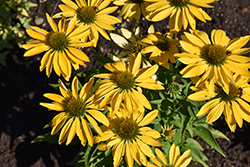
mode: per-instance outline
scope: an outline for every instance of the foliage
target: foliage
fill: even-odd
[[[0,64],[5,66],[6,65],[5,61],[5,57],[9,54],[10,50],[13,49],[13,43],[17,43],[20,48],[22,43],[28,40],[28,39],[24,30],[25,29],[29,28],[29,22],[33,19],[31,18],[30,18],[28,13],[30,9],[30,8],[35,7],[38,5],[27,0],[0,0],[0,38]]]

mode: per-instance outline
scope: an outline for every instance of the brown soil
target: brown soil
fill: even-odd
[[[78,145],[67,147],[65,145],[51,144],[44,142],[31,144],[31,141],[37,136],[46,133],[48,129],[43,129],[43,126],[49,122],[56,113],[48,111],[46,108],[39,106],[39,102],[48,100],[42,96],[45,93],[56,91],[47,84],[50,83],[57,83],[58,77],[53,73],[50,78],[46,77],[45,72],[39,72],[40,56],[25,58],[23,56],[24,50],[18,48],[13,44],[16,49],[11,52],[7,57],[7,66],[3,67],[0,73],[0,97],[1,105],[0,130],[0,167],[67,167],[69,162],[74,158],[81,146]],[[237,128],[236,133],[231,133],[229,129],[222,118],[212,125],[223,132],[231,141],[219,140],[219,143],[226,156],[225,158],[218,153],[206,143],[202,143],[205,154],[208,158],[207,164],[212,167],[222,166],[223,167],[250,167],[250,123],[244,122],[243,128]],[[250,31],[250,0],[220,0],[214,4],[215,8],[206,10],[213,19],[212,21],[205,23],[197,21],[197,29],[207,31],[210,35],[211,29],[223,29],[227,34],[231,38],[248,35]],[[30,14],[34,20],[40,18],[41,24],[38,20],[32,22],[31,25],[39,24],[40,27],[48,27],[45,17],[46,12],[51,15],[58,11],[57,5],[61,1],[43,0],[31,0],[39,6],[32,9]],[[167,32],[167,20],[158,23],[154,23],[156,31]],[[137,23],[141,28],[142,34],[146,34],[146,31],[150,23],[146,21],[141,21]],[[105,53],[109,53],[110,47],[107,41],[101,38],[101,48]],[[87,65],[86,69],[102,67],[98,62],[93,61]],[[89,56],[100,54],[96,48],[86,50]],[[121,27],[131,28],[131,23],[124,22],[121,24],[117,24],[118,28]],[[189,166],[202,166],[197,163],[193,163]]]

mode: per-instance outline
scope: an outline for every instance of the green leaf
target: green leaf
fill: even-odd
[[[191,138],[187,138],[186,141],[187,144],[188,142],[191,146],[192,147],[196,148],[201,151],[203,151],[203,149],[201,145],[200,146],[199,141],[198,143],[195,139]]]
[[[200,163],[205,167],[209,167],[208,166],[203,158],[204,156],[206,157],[201,151],[196,148],[193,148],[191,144],[185,144],[187,145],[183,145],[182,148],[186,149],[190,149],[191,151],[190,155],[194,161],[196,161]]]
[[[47,134],[41,135],[32,140],[31,143],[40,142],[45,141],[51,143],[57,143],[57,142],[59,135],[59,134],[52,135],[49,133],[45,133]]]
[[[190,121],[187,125],[187,129],[191,136],[192,138],[193,136],[193,126],[191,122]]]
[[[180,112],[179,113],[181,117],[181,124],[180,129],[181,133],[180,131],[181,135],[180,133],[181,136],[180,136],[182,140],[185,136],[184,134],[185,132],[187,127],[190,121],[190,117],[191,118],[189,114],[186,110],[183,110]]]
[[[165,145],[161,147],[163,148],[162,149],[167,156],[169,154],[169,150],[171,146],[170,142],[168,141],[160,141]]]
[[[6,61],[5,61],[7,54],[11,51],[5,51],[1,53],[0,54],[0,63],[1,65],[6,66]]]
[[[184,108],[189,107],[195,107],[191,102],[184,100],[179,100],[179,105],[180,103],[183,107],[184,105]]]
[[[98,155],[99,159],[98,157],[94,163],[90,163],[92,164],[89,166],[93,167],[100,166],[98,167],[113,166],[111,165],[113,161],[112,159],[113,159],[111,152],[112,152],[112,149],[108,149],[110,150],[106,150],[105,152],[99,152],[102,153]]]
[[[90,165],[88,165],[89,163],[89,158],[90,152],[92,148],[90,145],[88,145],[87,150],[86,150],[84,158],[85,164],[86,167]]]
[[[194,130],[195,134],[197,134],[199,136],[211,146],[216,150],[222,155],[225,157],[225,156],[217,142],[213,136],[210,130],[202,126],[194,126]]]
[[[228,136],[226,136],[221,132],[218,130],[211,128],[209,128],[212,134],[215,138],[220,138],[225,139],[230,142],[229,138],[226,137]]]

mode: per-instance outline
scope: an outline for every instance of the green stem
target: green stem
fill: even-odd
[[[85,167],[89,167],[89,152],[90,152],[92,148],[89,144],[88,147],[86,151],[85,158],[84,156],[85,163]]]
[[[97,47],[102,57],[104,57],[103,51],[102,53],[100,46],[98,41],[97,43]]]
[[[198,121],[203,119],[203,118],[207,116],[207,114],[204,115],[197,119],[192,122],[192,124],[193,124]]]
[[[134,34],[135,31],[135,27],[136,21],[137,20],[133,19],[132,28]]]
[[[93,161],[95,158],[92,159],[93,156],[97,150],[97,146],[91,155],[89,161],[89,163]]]

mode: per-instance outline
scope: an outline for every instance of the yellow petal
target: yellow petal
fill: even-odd
[[[102,131],[100,127],[99,127],[97,123],[92,117],[87,114],[85,114],[85,115],[92,126],[96,131],[99,135],[102,135]]]
[[[97,13],[97,15],[105,15],[110,14],[117,10],[118,6],[112,6],[114,7],[109,7],[104,9]],[[100,4],[99,9],[102,9],[102,7]],[[102,1],[105,2],[109,2],[110,4],[110,1]]]
[[[65,97],[69,97],[69,93],[66,87],[60,79],[59,82],[59,89],[61,93],[63,96],[63,97],[67,98]]]
[[[137,138],[136,142],[138,145],[140,149],[143,153],[144,154],[148,156],[149,157],[155,157],[155,156],[149,146],[140,140],[138,139]]]
[[[124,28],[121,28],[121,31],[122,35],[132,43],[134,43],[136,41],[136,37],[135,37],[134,33]]]
[[[53,52],[48,58],[48,60],[46,64],[46,75],[49,77],[52,71],[53,64],[53,60],[55,52]]]
[[[63,127],[60,133],[59,138],[59,142],[58,140],[59,144],[61,144],[68,138],[69,130],[71,127],[72,123],[74,119],[75,118],[71,118],[71,119],[67,121],[67,122]]]
[[[39,68],[41,72],[44,68],[45,68],[48,62],[51,55],[52,50],[48,50],[43,56],[41,60],[41,64]]]
[[[139,79],[143,80],[141,79],[146,79],[151,77],[155,74],[158,69],[158,65],[153,65],[155,66],[152,66],[146,70],[141,74],[137,77],[135,81],[138,79],[141,80]]]
[[[191,64],[187,66],[183,69],[182,69],[180,73],[184,76],[183,77],[187,78],[199,76],[205,72],[208,67],[208,63],[207,65],[206,62],[203,61],[195,64]]]
[[[40,40],[41,41],[39,42],[44,41],[45,43],[47,34],[41,33],[30,29],[26,29],[27,34],[33,38],[36,39]]]
[[[142,126],[140,127],[150,124],[158,115],[158,110],[153,110],[155,111],[152,111],[145,116],[141,122],[139,122],[138,126]]]
[[[53,66],[54,70],[58,76],[60,76],[62,72],[61,71],[59,64],[59,53],[58,52],[54,52],[53,61]]]
[[[138,102],[139,100],[141,104],[144,104],[142,105],[149,109],[151,109],[151,106],[147,98],[141,93],[135,90],[133,90],[133,92],[134,98],[138,99]]]
[[[232,50],[239,49],[245,45],[246,45],[246,44],[249,40],[250,39],[250,35],[242,37],[241,37],[237,40],[230,44],[227,48],[227,50],[234,51]]]
[[[225,108],[225,102],[223,101],[222,100],[219,104],[210,110],[208,115],[207,116],[206,122],[208,123],[208,124],[213,122],[217,120],[221,115],[223,111]]]
[[[81,121],[84,132],[87,138],[88,142],[90,146],[93,146],[93,136],[90,128],[88,124],[85,119],[81,117]]]
[[[250,75],[250,71],[249,73],[248,69],[243,66],[243,67],[241,66],[237,63],[233,62],[229,60],[225,62],[225,66],[232,71],[239,74],[244,76],[248,76],[249,77]]]
[[[237,102],[233,101],[232,104],[232,111],[235,119],[240,128],[242,127],[243,123],[242,115],[241,114],[241,110]]]
[[[114,154],[113,155],[113,163],[114,167],[118,167],[121,161],[123,156],[124,156],[125,148],[125,146],[122,140],[118,145],[116,149],[115,150]]]
[[[70,21],[69,20],[68,26],[66,30],[66,33],[64,34],[69,35],[74,29],[76,24],[77,16],[76,14]]]
[[[59,52],[59,58],[60,56],[59,61],[60,67],[63,73],[68,76],[68,75],[72,74],[70,73],[71,69],[70,71],[71,68],[70,63],[66,56],[65,52]]]
[[[195,45],[199,47],[202,47],[206,44],[196,36],[192,34],[185,32],[184,33],[186,37],[187,37],[189,41],[191,41],[193,45]]]
[[[141,83],[135,84],[143,88],[154,90],[164,90],[165,89],[162,85],[158,84],[155,84],[143,82]]]
[[[130,45],[128,41],[123,37],[117,34],[111,33],[110,32],[110,36],[113,41],[119,46],[122,48],[126,49],[130,49]]]
[[[57,94],[51,93],[47,93],[43,95],[45,96],[43,97],[45,97],[58,103],[61,103],[65,100],[64,97],[61,96]]]
[[[69,6],[76,10],[78,9],[78,7],[75,3],[70,0],[62,0],[62,2],[63,2]]]
[[[80,140],[82,145],[85,146],[86,144],[86,139],[82,125],[79,119],[77,119],[75,120],[77,125],[76,129],[76,133]]]
[[[161,136],[159,132],[155,130],[148,127],[141,127],[139,132],[140,134],[150,136],[156,138],[160,138]]]
[[[201,31],[197,30],[195,30],[194,33],[196,36],[200,38],[200,40],[201,40],[206,44],[211,44],[211,42],[209,38],[209,37],[206,32]]]
[[[69,130],[69,132],[66,143],[67,146],[70,142],[71,144],[71,142],[75,136],[76,132],[76,130],[77,126],[81,125],[76,123],[80,123],[75,120],[77,119],[78,120],[78,118],[77,118],[76,117],[72,124]]]
[[[58,31],[57,26],[53,19],[50,17],[48,13],[46,13],[46,16],[51,28],[52,28],[53,31],[56,32]]]
[[[200,52],[200,48],[189,43],[184,41],[180,41],[181,46],[182,46],[185,51],[193,54],[199,54]]]
[[[139,54],[137,55],[131,69],[132,74],[135,74],[139,69],[141,65],[141,61],[142,57],[141,53],[137,53]]]
[[[49,32],[43,29],[36,26],[31,26],[29,27],[36,31],[42,34],[47,35]]]
[[[105,67],[107,66],[104,66],[105,68],[111,71],[112,72],[118,71],[116,72],[121,71],[127,71],[127,68],[125,67],[127,67],[124,61],[118,61],[120,62],[115,62],[110,65],[114,68],[112,69],[117,69],[115,71],[111,69],[113,68],[108,69],[108,68]]]
[[[203,105],[200,110],[197,114],[196,116],[198,117],[203,115],[211,111],[214,107],[218,105],[220,101],[220,99],[215,99],[213,100],[212,100]]]
[[[56,116],[60,115],[60,117],[58,117],[57,121],[54,116],[54,119],[53,117],[52,123],[53,127],[52,125],[51,135],[55,135],[61,128],[65,123],[68,118],[68,117],[65,112],[59,114]]]
[[[192,5],[190,5],[188,6],[190,10],[193,14],[193,15],[199,19],[200,20],[204,22],[206,22],[206,20],[201,12],[197,9],[200,9]]]
[[[158,140],[152,137],[147,136],[145,135],[141,135],[143,136],[138,136],[139,140],[140,139],[145,143],[149,145],[154,146],[160,147],[164,145]]]
[[[28,50],[24,53],[24,57],[28,57],[36,55],[41,53],[50,49],[51,48],[47,45],[39,45],[36,47],[34,47],[29,50]]]
[[[78,88],[79,90],[78,83],[78,78],[75,76],[72,82],[72,86],[71,90],[72,88],[72,93],[73,97],[77,99],[78,95]]]
[[[86,83],[81,89],[79,97],[80,95],[80,99],[81,97],[83,100],[87,100],[91,95],[93,91],[93,89],[94,77],[91,77],[91,78],[88,83]]]
[[[95,110],[86,110],[91,116],[92,114],[92,118],[93,117],[100,122],[106,126],[109,126],[109,122],[107,118],[102,112]]]
[[[196,21],[194,15],[193,17],[193,13],[192,15],[191,12],[189,8],[186,10],[185,9],[186,18],[187,18],[190,25],[193,30],[197,29],[196,28]],[[188,7],[191,5],[187,5]]]
[[[108,149],[114,146],[115,145],[120,143],[121,141],[122,140],[118,137],[114,137],[116,138],[113,138],[110,140],[109,141],[107,144],[107,149]]]
[[[192,94],[188,96],[188,99],[190,99],[194,101],[200,101],[207,100],[211,97],[209,97],[209,92],[204,90],[202,91],[200,91]]]
[[[134,161],[130,152],[133,150],[130,150],[130,146],[129,142],[126,142],[125,145],[125,160],[128,166],[129,167],[133,167],[134,165]]]
[[[68,51],[72,54],[70,55],[74,55],[76,58],[86,62],[89,62],[89,58],[88,57],[85,53],[78,49],[72,47],[68,47]]]
[[[165,165],[167,165],[167,160],[164,154],[157,148],[155,150],[156,154],[164,164]]]
[[[191,150],[188,150],[184,152],[178,160],[175,165],[178,166],[184,166],[185,164],[189,164],[192,158],[190,158],[192,157],[188,158],[191,152]]]
[[[40,105],[47,108],[51,110],[60,111],[64,111],[65,108],[61,105],[59,105],[51,103],[39,103]]]

